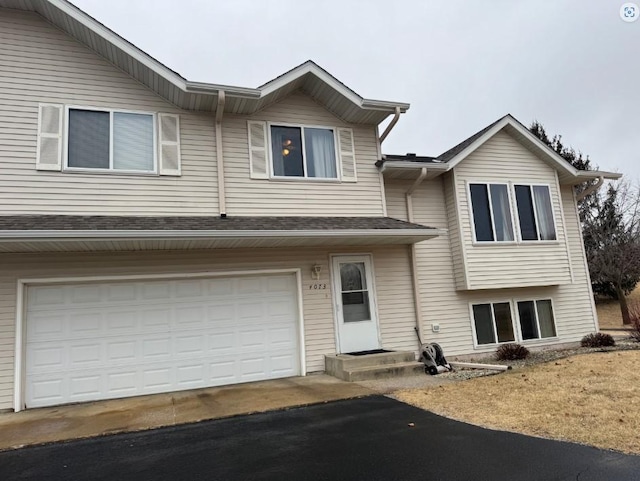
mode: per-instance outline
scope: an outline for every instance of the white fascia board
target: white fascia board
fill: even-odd
[[[77,21],[95,33],[114,46],[120,49],[130,56],[169,81],[184,91],[187,90],[187,80],[177,74],[144,52],[97,21],[74,5],[65,0],[46,0],[50,5],[60,10],[69,17]]]
[[[618,173],[603,171],[578,171],[576,177],[579,179],[595,179],[601,177],[611,180],[615,180],[619,179],[624,176],[622,173]]]
[[[434,237],[442,234],[443,230],[432,228],[423,229],[375,229],[353,230],[307,230],[303,231],[249,230],[229,230],[225,231],[193,230],[145,230],[105,230],[101,231],[89,230],[28,230],[0,231],[0,240],[48,240],[57,239],[62,240],[93,239],[97,240],[114,239],[186,239],[217,238],[224,239],[235,238],[240,239],[249,238],[342,238],[374,236],[385,237]]]
[[[380,168],[380,172],[384,173],[385,171],[394,169],[407,170],[420,170],[425,167],[428,171],[438,171],[445,172],[451,169],[448,163],[424,163],[408,161],[385,161]]]
[[[227,97],[238,97],[243,98],[260,99],[261,93],[259,89],[248,88],[225,85],[204,83],[202,82],[197,82],[187,81],[186,84],[188,92],[197,93],[202,93],[206,94],[210,93],[215,95],[220,91],[224,91]]]
[[[364,99],[336,79],[313,62],[308,61],[283,75],[263,85],[260,89],[262,98],[284,87],[288,84],[309,73],[311,73],[359,107],[366,110],[378,110],[394,112],[397,106],[402,112],[406,112],[409,108],[411,104],[405,103],[393,102],[368,99]]]
[[[469,155],[506,126],[511,126],[546,154],[552,160],[559,170],[563,171],[569,175],[576,176],[578,171],[555,152],[547,145],[525,128],[509,114],[489,130],[457,155],[447,163],[452,169]]]

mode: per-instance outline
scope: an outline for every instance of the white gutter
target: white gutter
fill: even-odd
[[[604,177],[600,176],[598,179],[597,183],[585,189],[585,190],[580,193],[576,195],[576,201],[578,202],[597,190],[601,187],[604,182]]]
[[[251,230],[100,230],[30,230],[0,231],[0,241],[33,240],[49,241],[56,240],[93,239],[97,240],[114,239],[181,239],[214,238],[278,238],[328,238],[335,237],[340,238],[374,236],[383,237],[435,237],[441,234],[440,229],[369,229],[347,230]]]
[[[395,113],[393,118],[380,137],[379,141],[380,141],[381,144],[386,138],[398,121],[401,113],[401,108],[397,106],[395,108]]]
[[[220,217],[226,217],[226,199],[224,173],[223,139],[222,132],[222,120],[224,112],[225,100],[225,91],[221,89],[218,93],[218,97],[215,122],[216,152],[217,167],[218,187],[218,198]]]
[[[414,295],[414,305],[416,316],[416,328],[419,340],[423,340],[422,323],[422,308],[418,274],[418,270],[416,256],[416,248],[414,242],[410,247],[413,291]],[[423,181],[427,175],[427,167],[422,167],[419,175],[406,193],[407,218],[408,222],[414,223],[412,195],[415,190]]]

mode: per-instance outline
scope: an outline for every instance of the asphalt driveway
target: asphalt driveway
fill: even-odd
[[[28,448],[0,453],[0,479],[5,480],[153,480],[418,480],[422,481],[451,480],[640,480],[640,457],[603,451],[588,447],[484,429],[446,419],[382,396],[373,396],[268,413],[244,416],[180,426]]]

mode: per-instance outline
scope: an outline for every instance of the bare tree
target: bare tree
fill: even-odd
[[[608,186],[606,193],[600,195],[599,198],[585,214],[583,221],[583,234],[588,264],[594,290],[602,292],[610,292],[618,299],[624,324],[631,324],[630,316],[626,296],[633,290],[640,279],[640,190],[626,182],[619,182]]]

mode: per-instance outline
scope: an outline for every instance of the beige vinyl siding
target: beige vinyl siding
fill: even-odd
[[[16,299],[17,280],[38,278],[160,274],[203,272],[215,272],[270,269],[301,269],[302,279],[303,313],[304,317],[306,366],[308,372],[324,370],[324,354],[336,353],[334,315],[330,271],[330,254],[372,253],[379,320],[383,347],[390,349],[416,349],[414,334],[415,317],[411,287],[411,274],[406,246],[375,247],[320,249],[243,249],[183,252],[176,251],[154,252],[127,252],[92,254],[18,254],[0,255],[0,360],[0,409],[11,408],[13,399]],[[323,266],[319,280],[311,278],[311,268],[315,263]],[[323,290],[309,288],[315,283],[327,285]]]
[[[487,289],[517,287],[558,285],[572,282],[565,236],[565,229],[562,222],[560,197],[557,186],[557,175],[555,170],[524,147],[510,135],[503,131],[498,133],[455,167],[455,186],[461,227],[468,289]],[[513,184],[545,184],[549,185],[555,221],[557,241],[520,243],[508,245],[496,242],[473,243],[473,225],[467,183],[501,182],[510,184],[514,225],[517,229],[518,220],[513,189]]]
[[[249,116],[227,115],[223,121],[223,149],[224,153],[227,202],[227,214],[232,215],[272,215],[383,216],[383,211],[381,179],[374,162],[378,161],[375,126],[363,126],[346,124],[325,109],[308,96],[297,92],[256,114]],[[301,180],[250,179],[247,120],[338,128],[345,127],[353,129],[357,170],[357,183],[309,179]]]
[[[571,186],[563,186],[561,191],[571,263],[574,275],[574,282],[555,286],[494,289],[468,291],[457,289],[455,270],[455,256],[451,247],[452,230],[434,239],[416,244],[416,260],[420,291],[424,342],[437,342],[442,346],[447,356],[455,356],[494,351],[496,346],[474,347],[470,304],[498,301],[511,301],[548,298],[552,299],[557,331],[557,338],[523,342],[528,346],[538,346],[579,341],[582,336],[595,330],[595,314],[592,303],[577,214]],[[450,179],[443,176],[424,183],[413,193],[413,209],[415,222],[439,228],[446,228],[451,225],[446,186]],[[396,181],[386,180],[386,198],[389,206],[399,206],[404,199],[404,192],[412,185],[410,181]],[[395,216],[406,221],[406,210],[394,209]],[[432,324],[440,325],[440,333],[433,333]]]
[[[457,289],[466,289],[467,281],[465,266],[465,252],[462,247],[460,220],[458,212],[458,208],[457,193],[455,188],[456,180],[455,172],[451,172],[443,175],[442,180],[445,199],[445,207],[447,214],[447,224],[449,236],[449,242],[453,259],[453,267],[455,280]]]
[[[215,159],[214,121],[212,116],[179,110],[125,74],[90,50],[46,22],[36,14],[3,9],[0,16],[0,138],[0,201],[4,214],[50,213],[63,214],[195,215],[218,214],[217,177]],[[114,174],[46,172],[35,170],[38,106],[39,102],[81,106],[180,114],[181,131],[182,177],[171,177]]]

